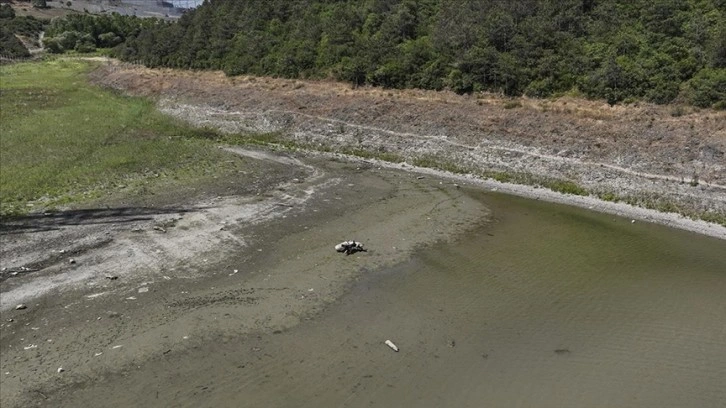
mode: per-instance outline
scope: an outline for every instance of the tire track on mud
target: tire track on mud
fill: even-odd
[[[94,241],[94,237],[104,245],[87,245],[87,250],[81,251],[71,248],[61,256],[34,249],[18,247],[12,259],[22,260],[22,264],[14,265],[6,259],[2,262],[4,269],[0,282],[12,277],[21,278],[20,272],[13,277],[12,272],[21,271],[25,277],[10,285],[4,285],[0,305],[0,310],[8,310],[15,305],[60,289],[84,287],[84,282],[104,280],[106,276],[124,277],[123,284],[118,283],[102,295],[125,290],[144,281],[155,281],[169,275],[180,277],[203,264],[205,253],[245,247],[249,238],[231,230],[242,225],[254,225],[284,216],[292,211],[300,211],[317,191],[328,188],[340,182],[338,178],[327,178],[323,171],[294,158],[234,147],[222,149],[247,158],[303,168],[307,177],[269,187],[272,195],[262,201],[257,197],[233,197],[203,202],[183,213],[151,214],[144,219],[110,231],[97,226],[65,225],[53,233],[66,237],[67,245],[82,237],[84,241]],[[175,226],[161,231],[154,225],[170,222]],[[23,232],[13,237],[16,242],[23,242]],[[73,263],[69,265],[66,254],[73,254]]]

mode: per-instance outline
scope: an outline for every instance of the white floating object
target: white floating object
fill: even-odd
[[[390,340],[386,340],[385,343],[388,346],[394,351],[397,352],[399,352],[399,348]]]

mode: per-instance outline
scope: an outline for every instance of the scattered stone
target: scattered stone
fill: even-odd
[[[70,265],[71,264],[75,264],[76,262],[76,260],[72,258],[69,260]]]
[[[37,348],[38,346],[35,344],[31,344],[29,345],[25,347],[24,346],[24,350],[28,350]]]
[[[63,249],[59,250],[60,255],[61,254],[63,254],[67,251],[64,249]]]
[[[390,340],[386,340],[385,343],[386,345],[394,351],[397,352],[399,352],[399,348]]]
[[[123,345],[116,345],[111,348],[113,349],[117,349],[123,347]]]
[[[18,304],[15,309],[16,310],[22,310],[27,309],[27,306],[24,304]]]
[[[14,319],[10,318],[6,320],[8,321],[6,322],[14,322]]]
[[[162,233],[166,233],[168,231],[162,227],[158,226],[154,226],[153,228],[154,230],[162,232]]]
[[[61,373],[65,371],[66,370],[62,367],[60,367],[57,369],[57,373]]]
[[[122,316],[121,313],[110,311],[108,311],[107,314],[108,317],[111,318],[120,318]]]
[[[424,179],[426,177],[422,176],[418,176],[417,179],[420,180]]]
[[[136,297],[130,296],[132,297],[128,297],[124,299],[126,300],[136,300]]]
[[[103,352],[97,352],[99,353],[95,353],[94,356],[95,357],[97,357],[103,354]]]
[[[149,291],[149,288],[147,287],[142,287],[138,289],[138,293],[145,293]]]
[[[106,275],[105,278],[105,279],[112,280],[117,280],[118,278],[118,276],[112,275],[114,276],[110,275]]]
[[[631,223],[635,223],[635,220],[633,219],[632,218]]]
[[[554,350],[554,352],[559,355],[565,355],[570,353],[570,350],[568,349],[558,349]]]
[[[448,346],[451,348],[453,348],[457,345],[456,344],[455,340],[451,340],[448,342]]]

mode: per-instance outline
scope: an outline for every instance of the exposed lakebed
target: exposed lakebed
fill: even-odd
[[[486,193],[470,192],[491,207],[494,221],[453,241],[418,250],[408,261],[366,273],[347,294],[311,320],[285,331],[202,345],[183,355],[141,366],[139,370],[82,387],[65,400],[68,405],[112,400],[114,405],[150,404],[152,400],[167,406],[386,406],[693,407],[721,407],[726,399],[726,325],[726,246],[723,240],[570,207]],[[402,349],[396,354],[383,343],[389,338]]]

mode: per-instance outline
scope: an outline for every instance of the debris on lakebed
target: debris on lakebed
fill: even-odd
[[[344,253],[348,255],[358,252],[368,252],[363,246],[363,244],[354,240],[350,240],[348,241],[344,241],[340,243],[335,246],[335,250],[338,252]]]
[[[397,352],[399,352],[399,350],[398,346],[394,344],[391,340],[387,340],[386,339],[385,344],[389,347],[394,351]]]

